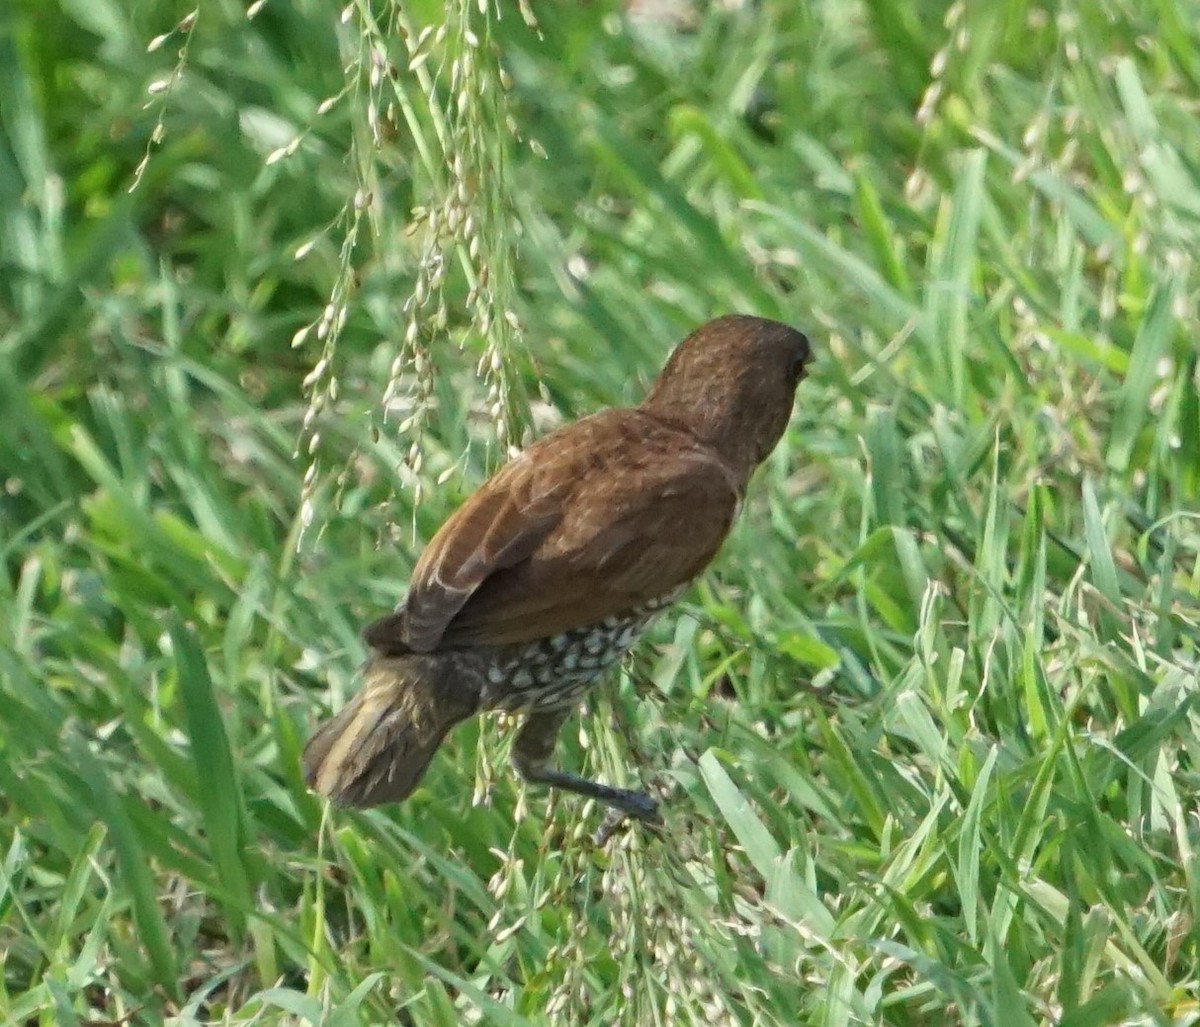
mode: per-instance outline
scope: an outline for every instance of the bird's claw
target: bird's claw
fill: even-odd
[[[633,818],[651,826],[661,826],[663,822],[658,810],[658,801],[647,795],[640,793],[631,793],[624,798],[621,806],[610,806],[600,826],[594,836],[594,844],[598,847],[603,847],[626,819]]]

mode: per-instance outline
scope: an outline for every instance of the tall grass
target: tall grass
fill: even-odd
[[[4,1023],[446,1024],[1183,1024],[1197,1021],[1197,641],[1200,634],[1200,396],[1196,254],[1200,249],[1200,5],[1186,3],[702,4],[678,19],[595,4],[380,3],[207,5],[15,2],[0,12],[0,1014]],[[664,794],[667,827],[590,845],[600,811],[571,797],[524,791],[505,768],[506,734],[491,722],[463,725],[408,803],[361,816],[332,812],[304,790],[297,759],[310,725],[357,688],[358,626],[397,601],[422,542],[513,444],[557,420],[637,398],[673,342],[701,320],[731,309],[781,318],[808,330],[820,355],[787,437],[770,460],[719,563],[563,736],[561,761]]]

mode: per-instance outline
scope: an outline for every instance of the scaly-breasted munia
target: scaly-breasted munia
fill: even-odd
[[[414,789],[450,726],[474,714],[497,708],[526,714],[513,746],[512,761],[523,779],[575,791],[642,819],[655,820],[658,805],[650,796],[589,781],[548,765],[559,729],[585,692],[714,558],[739,509],[750,476],[781,438],[812,351],[805,336],[782,323],[735,314],[706,323],[678,345],[640,407],[604,410],[552,432],[501,468],[443,524],[416,564],[406,597],[395,612],[366,627],[364,638],[371,648],[362,690],[311,738],[303,757],[309,784],[343,806],[366,807],[404,799]]]

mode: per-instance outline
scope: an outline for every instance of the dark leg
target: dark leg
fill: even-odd
[[[609,825],[615,811],[652,823],[660,823],[657,800],[644,793],[607,786],[548,766],[561,726],[572,712],[568,707],[561,710],[528,713],[513,744],[511,761],[519,775],[527,782],[542,784],[594,798],[613,808],[605,822],[607,829],[606,838],[620,819]]]

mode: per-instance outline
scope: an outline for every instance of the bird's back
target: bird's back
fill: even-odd
[[[532,445],[490,479],[442,526],[417,563],[407,597],[397,612],[371,625],[363,635],[370,645],[384,652],[417,651],[472,645],[502,645],[557,636],[634,610],[674,593],[703,570],[721,544],[738,509],[741,485],[716,454],[686,433],[636,410],[607,410],[564,427]]]

